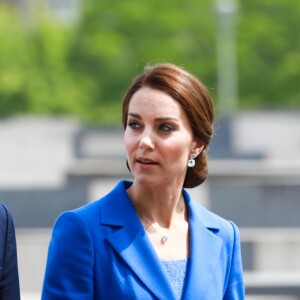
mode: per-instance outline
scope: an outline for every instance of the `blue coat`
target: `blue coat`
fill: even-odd
[[[122,180],[113,190],[100,200],[84,206],[73,211],[63,213],[58,219],[55,224],[50,244],[42,294],[42,300],[55,299],[70,299],[75,300],[100,299],[117,300],[128,299],[133,300],[162,299],[171,300],[175,298],[170,282],[163,270],[159,259],[127,195],[126,190],[130,183]],[[190,199],[188,194],[184,189],[183,194],[189,211],[190,237],[190,261],[183,299],[201,299],[216,300],[221,299],[240,300],[244,299],[244,291],[240,250],[239,234],[235,225],[213,214]]]
[[[15,235],[15,230],[13,220],[11,215],[8,209],[4,205],[0,203],[0,300],[19,300],[20,298],[19,282],[17,260],[17,255]]]

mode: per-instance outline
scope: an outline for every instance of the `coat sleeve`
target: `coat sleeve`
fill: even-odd
[[[0,232],[1,236],[0,247],[1,247],[0,252],[0,300],[20,300],[19,278],[18,274],[17,253],[15,233],[15,229],[12,216],[10,212],[4,205],[0,204]]]
[[[93,281],[94,265],[94,255],[93,244],[87,227],[83,220],[74,212],[65,212],[57,220],[54,226],[51,240],[49,246],[48,255],[45,274],[42,293],[42,300],[58,299],[63,300],[72,299],[88,300],[93,299],[94,291]]]
[[[243,272],[241,254],[240,238],[239,231],[237,227],[234,223],[230,222],[233,228],[234,235],[233,244],[233,248],[231,260],[231,265],[230,272],[227,285],[223,299],[226,300],[241,300],[245,299],[245,291],[243,277]]]

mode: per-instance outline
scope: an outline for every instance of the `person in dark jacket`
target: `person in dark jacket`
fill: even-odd
[[[0,300],[19,300],[20,298],[19,278],[18,274],[17,253],[16,241],[15,234],[15,230],[12,216],[10,212],[7,207],[0,203]]]

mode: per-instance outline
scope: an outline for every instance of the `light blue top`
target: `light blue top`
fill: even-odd
[[[185,284],[185,280],[188,269],[188,264],[189,260],[190,259],[186,258],[185,259],[173,260],[161,260],[163,267],[166,272],[171,283],[173,287],[175,295],[176,295],[176,299],[180,300],[181,299]]]

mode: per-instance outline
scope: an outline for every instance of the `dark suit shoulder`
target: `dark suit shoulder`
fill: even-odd
[[[8,211],[8,210],[4,204],[0,203],[0,218],[1,220],[6,219],[7,219]]]
[[[9,226],[13,225],[13,218],[11,213],[8,207],[2,203],[0,203],[0,219],[2,220],[6,220],[4,221],[8,222]]]
[[[1,203],[0,204],[0,273],[0,280],[2,276],[1,276],[3,268],[5,252],[6,248],[7,240],[7,228],[8,224],[7,220],[8,220],[7,210],[5,206]]]
[[[0,203],[0,268],[3,268],[5,254],[7,242],[8,221],[10,215],[8,210],[4,204]]]
[[[13,300],[20,299],[19,280],[18,275],[17,254],[14,223],[12,216],[8,208],[4,204],[0,203],[0,230],[1,228],[0,237],[0,299],[7,300],[5,299]]]

